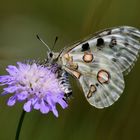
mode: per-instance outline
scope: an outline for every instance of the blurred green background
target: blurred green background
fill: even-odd
[[[38,34],[51,46],[53,45],[55,37],[60,37],[55,49],[56,51],[60,50],[65,46],[85,37],[94,32],[105,28],[122,25],[129,25],[134,26],[140,29],[140,0],[29,0],[6,0],[4,1],[0,0],[0,74],[5,74],[5,67],[9,64],[14,64],[18,61],[22,61],[25,59],[30,59],[45,58],[46,54],[46,48],[36,39],[35,35]],[[139,74],[140,70],[140,58],[129,75],[125,77],[126,85],[124,92],[118,102],[117,102],[112,106],[106,109],[99,110],[89,105],[82,92],[78,87],[76,82],[73,78],[71,80],[74,98],[69,103],[69,107],[63,111],[58,105],[59,114],[59,118],[55,118],[52,113],[44,115],[37,111],[32,111],[31,113],[27,113],[25,118],[20,137],[20,140],[95,140],[140,140],[140,78]],[[17,104],[13,107],[6,107],[7,96],[0,98],[0,140],[14,140],[16,129],[22,109],[22,104]]]

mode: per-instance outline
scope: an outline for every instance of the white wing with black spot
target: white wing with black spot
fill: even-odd
[[[95,36],[93,36],[82,42],[75,44],[71,49],[70,53],[78,54],[82,51],[87,51],[85,50],[91,49],[92,52],[101,53],[111,61],[114,61],[120,68],[123,73],[124,74],[128,74],[133,67],[135,62],[137,59],[140,48],[140,31],[137,29],[133,27],[126,26],[122,26],[122,27],[106,29],[106,30],[96,33]]]
[[[93,36],[83,41],[73,45],[73,46],[64,50],[61,55],[62,67],[64,69],[69,73],[77,78],[80,83],[83,90],[86,98],[90,104],[98,108],[102,108],[107,107],[113,104],[119,98],[122,93],[124,89],[124,83],[123,74],[127,74],[132,68],[134,64],[137,59],[140,48],[140,42],[139,44],[140,35],[140,31],[134,27],[122,26],[124,27],[113,28],[102,31],[97,33]]]
[[[85,96],[89,103],[97,108],[102,108],[107,107],[113,104],[119,98],[122,93],[124,89],[124,81],[122,72],[119,69],[116,64],[100,54],[101,55],[94,53],[92,54],[94,58],[92,63],[90,62],[86,63],[81,61],[82,57],[83,59],[84,52],[82,55],[82,53],[77,56],[78,55],[71,55],[73,59],[73,63],[76,64],[77,64],[78,68],[74,70],[73,68],[69,66],[65,67],[65,70],[77,78],[84,92]]]

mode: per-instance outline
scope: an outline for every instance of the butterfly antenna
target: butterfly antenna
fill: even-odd
[[[56,36],[52,49],[53,50],[55,46],[57,41],[58,41],[58,36]]]
[[[36,36],[38,40],[42,42],[47,48],[49,51],[50,53],[51,51],[48,45],[40,38],[38,34]]]

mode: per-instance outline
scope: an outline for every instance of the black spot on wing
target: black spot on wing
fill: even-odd
[[[104,39],[103,38],[99,38],[98,37],[96,46],[100,47],[100,46],[104,45]]]
[[[99,85],[98,83],[95,84],[97,88]]]
[[[86,51],[90,50],[89,43],[86,43],[82,45],[82,50],[80,51],[84,52],[82,51]]]
[[[112,58],[112,61],[115,62],[118,60],[116,58]]]
[[[111,35],[111,31],[110,29],[107,33],[107,35]]]
[[[110,44],[109,43],[110,48],[115,47],[113,46],[117,45],[117,43],[116,38],[112,38]]]
[[[130,45],[129,44],[127,41],[123,44],[126,46]]]

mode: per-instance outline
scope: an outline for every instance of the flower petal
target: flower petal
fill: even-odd
[[[13,76],[18,73],[18,70],[16,66],[10,65],[9,65],[7,69],[6,67],[6,70],[9,74]]]
[[[26,99],[28,96],[28,92],[24,91],[17,94],[17,96],[18,100],[22,101]]]
[[[4,91],[11,93],[15,92],[18,88],[17,86],[10,86],[6,88],[4,88]]]
[[[48,113],[49,111],[49,107],[44,103],[46,102],[42,101],[40,107],[40,111],[44,114]]]
[[[58,117],[58,112],[55,107],[55,105],[52,109],[53,114],[57,117]]]
[[[3,75],[5,76],[0,76],[0,82],[4,82],[10,79],[12,77],[8,75]]]
[[[39,110],[41,105],[40,104],[38,101],[34,104],[33,108],[34,106],[34,109]]]
[[[64,110],[68,105],[63,99],[60,100],[59,98],[58,102],[61,106]]]
[[[39,110],[41,105],[40,106],[41,100],[37,98],[36,97],[36,101],[35,99],[33,104],[33,101],[32,104],[34,108],[34,109]]]
[[[47,102],[50,106],[54,106],[55,104],[51,98],[53,97],[51,96],[47,96],[46,98]]]
[[[15,96],[11,96],[8,100],[7,105],[9,106],[13,106],[16,102],[16,96],[14,95]]]
[[[30,100],[28,101],[24,104],[23,108],[26,112],[30,112],[32,108],[31,106],[32,104]]]
[[[1,94],[1,96],[3,96],[7,94],[9,94],[9,92],[3,91]]]
[[[15,78],[11,76],[7,75],[3,75],[5,76],[0,76],[0,82],[1,84],[0,85],[3,85],[8,84],[8,85],[13,83],[13,82]]]

